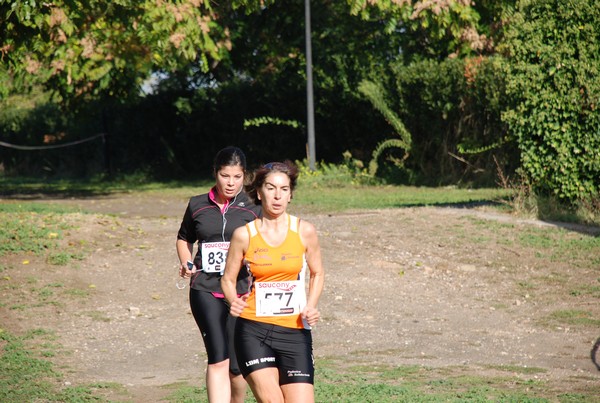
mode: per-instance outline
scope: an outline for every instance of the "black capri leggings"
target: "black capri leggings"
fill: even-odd
[[[224,298],[218,298],[214,296],[209,292],[190,289],[190,304],[193,316],[200,330],[208,356],[208,364],[214,364],[229,359],[230,372],[235,375],[241,374],[237,361],[233,344],[233,337],[236,319],[229,314],[229,308]]]

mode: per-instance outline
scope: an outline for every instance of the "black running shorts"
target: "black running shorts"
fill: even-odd
[[[190,304],[193,315],[202,335],[207,353],[209,364],[214,364],[230,358],[229,368],[230,372],[235,375],[239,375],[240,371],[238,367],[233,346],[233,333],[235,326],[236,319],[229,314],[229,308],[224,298],[218,298],[214,296],[209,292],[190,289]]]
[[[312,351],[312,336],[310,330],[288,328],[239,318],[236,323],[234,342],[240,371],[245,378],[255,370],[271,367],[279,368],[279,381],[280,385],[292,383],[314,383],[314,363]]]

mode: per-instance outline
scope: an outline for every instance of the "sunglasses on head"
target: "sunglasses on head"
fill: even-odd
[[[271,162],[264,165],[263,164],[263,168],[270,170],[276,169],[277,170],[287,171],[288,167],[287,165],[281,162]]]

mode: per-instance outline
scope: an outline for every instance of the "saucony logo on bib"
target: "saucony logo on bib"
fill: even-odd
[[[296,284],[291,284],[283,282],[259,282],[255,284],[260,288],[276,288],[285,291],[294,290],[292,289],[296,288]]]

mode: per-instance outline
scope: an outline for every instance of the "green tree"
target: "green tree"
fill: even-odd
[[[318,157],[330,161],[339,160],[346,149],[361,158],[369,158],[374,142],[384,137],[386,122],[372,113],[369,105],[357,89],[363,77],[373,76],[380,79],[388,63],[398,56],[398,37],[392,37],[384,32],[382,20],[367,21],[351,15],[349,6],[344,2],[328,0],[311,4],[312,12],[313,66]],[[247,14],[237,10],[221,16],[221,21],[230,28],[232,47],[229,58],[208,73],[214,78],[212,98],[221,100],[223,111],[227,106],[222,102],[232,97],[224,95],[237,90],[244,101],[251,98],[253,102],[244,102],[234,111],[243,115],[241,121],[266,116],[306,122],[306,75],[304,12],[304,0],[280,0],[255,12]],[[264,127],[247,129],[245,139],[256,138],[259,132],[262,139],[270,139],[275,147],[284,137],[283,148],[277,152],[294,153],[289,157],[300,158],[306,155],[305,147],[306,139],[301,131],[287,128]],[[254,155],[263,155],[263,142],[249,145]],[[227,116],[225,122],[240,121],[239,116]]]
[[[1,85],[0,96],[6,96],[10,88],[24,89],[36,84],[41,84],[60,95],[63,102],[84,97],[106,96],[123,98],[138,90],[140,86],[153,72],[186,70],[194,60],[194,67],[207,72],[211,65],[222,60],[230,49],[228,29],[219,24],[217,14],[208,0],[83,0],[73,1],[61,0],[50,2],[32,0],[0,1],[0,49],[2,60],[0,67],[0,81],[11,85]],[[238,5],[237,1],[226,2],[229,8]],[[259,2],[246,0],[240,3],[254,4]]]
[[[600,189],[600,71],[600,3],[594,0],[574,0],[567,2],[556,0],[529,0],[520,2],[517,10],[511,15],[505,30],[505,42],[499,48],[506,57],[505,69],[508,107],[503,117],[516,141],[520,150],[522,171],[537,193],[556,197],[564,201],[573,202],[583,198],[597,197]]]
[[[496,91],[496,85],[489,86],[480,79],[494,79],[490,73],[481,74],[487,55],[494,53],[493,41],[503,8],[510,5],[511,1],[493,2],[486,1],[478,2],[446,0],[422,1],[398,0],[349,0],[353,12],[367,21],[378,20],[383,21],[386,33],[398,43],[399,53],[388,60],[384,78],[370,75],[369,79],[392,96],[379,98],[377,110],[385,109],[398,116],[394,120],[402,123],[402,129],[395,128],[401,138],[412,137],[411,155],[403,161],[404,176],[420,183],[445,184],[458,181],[484,183],[494,176],[493,158],[488,155],[457,156],[461,145],[467,145],[470,150],[504,143],[504,134],[497,130],[500,110],[495,105],[491,108],[485,104]],[[374,156],[392,147],[407,150],[407,141],[398,139],[386,139],[378,144]],[[361,91],[375,104],[373,94],[379,93],[374,86],[369,92]],[[397,165],[398,159],[391,158]]]
[[[439,59],[443,59],[449,56],[453,57],[483,52],[490,46],[489,39],[486,35],[479,33],[479,14],[471,0],[428,0],[424,1],[400,0],[346,0],[351,7],[352,13],[368,20],[373,18],[385,20],[385,31],[391,35],[400,35],[402,39],[402,53],[408,62],[416,56]]]

